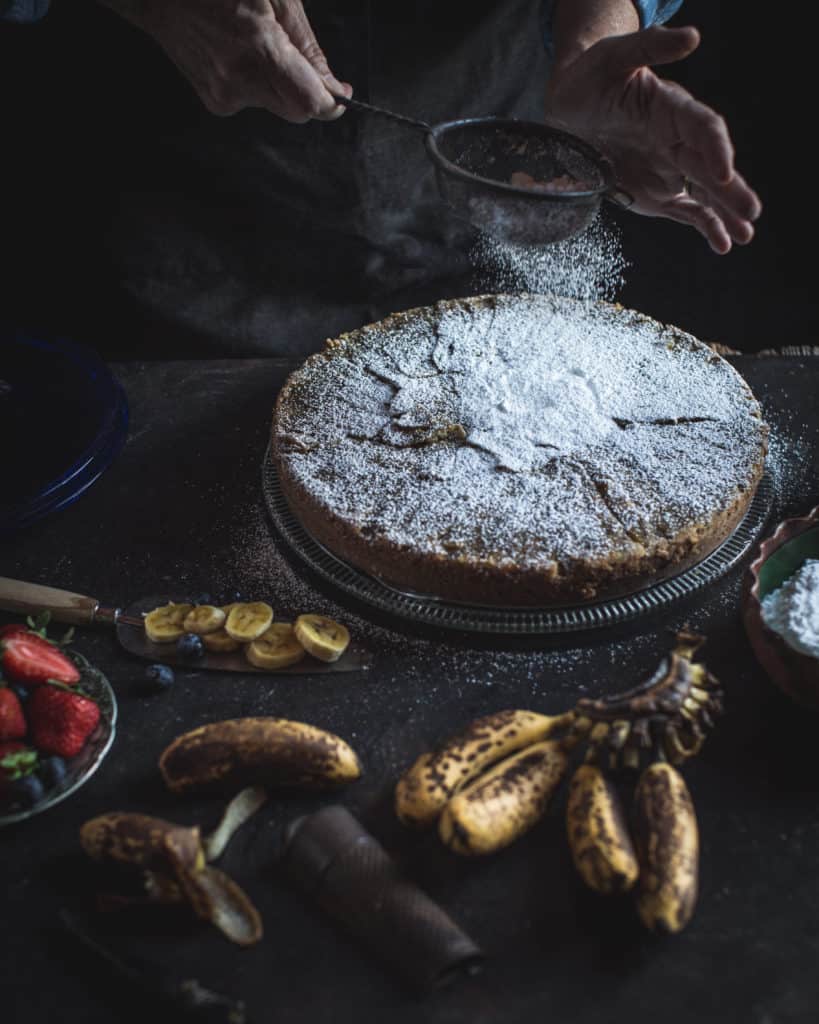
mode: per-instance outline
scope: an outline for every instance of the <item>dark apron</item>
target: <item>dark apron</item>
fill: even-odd
[[[114,307],[158,326],[142,333],[145,355],[171,337],[186,337],[201,355],[307,354],[327,337],[401,308],[461,292],[468,287],[471,229],[451,214],[439,197],[420,133],[352,110],[335,122],[292,125],[258,109],[221,119],[208,114],[157,46],[110,15],[85,11],[88,89],[101,88],[107,98],[97,137],[88,132],[105,188],[86,197],[106,207],[93,218],[103,285],[119,298]],[[382,5],[361,0],[317,0],[307,5],[311,23],[337,77],[352,82],[357,97],[433,122],[489,114],[540,119],[547,67],[536,0],[479,0]],[[74,3],[52,14],[65,25],[77,17]]]

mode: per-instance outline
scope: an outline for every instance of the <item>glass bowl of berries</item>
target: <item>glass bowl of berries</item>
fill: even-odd
[[[0,825],[15,823],[43,811],[71,795],[92,776],[114,742],[117,711],[116,697],[106,676],[70,647],[71,631],[59,641],[47,637],[48,619],[43,618],[0,626]]]

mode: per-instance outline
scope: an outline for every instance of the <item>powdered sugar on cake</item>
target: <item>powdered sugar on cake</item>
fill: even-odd
[[[649,539],[674,536],[699,516],[705,520],[731,505],[747,484],[765,449],[758,404],[734,368],[693,337],[617,306],[548,296],[482,297],[400,314],[335,342],[291,377],[290,401],[280,413],[275,444],[287,470],[329,514],[356,521],[365,536],[378,536],[423,552],[456,555],[462,548],[498,563],[541,564],[631,553]]]

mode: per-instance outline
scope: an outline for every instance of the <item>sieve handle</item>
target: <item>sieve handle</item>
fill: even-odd
[[[345,106],[362,112],[380,115],[399,123],[405,124],[422,131],[426,134],[431,134],[433,130],[432,126],[423,121],[405,116],[386,109],[337,94],[331,93],[336,102]]]

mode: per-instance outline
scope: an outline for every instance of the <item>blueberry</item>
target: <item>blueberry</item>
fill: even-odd
[[[54,755],[46,758],[39,763],[38,770],[40,777],[46,788],[52,788],[57,786],[64,780],[67,770],[65,760],[61,757]]]
[[[145,680],[151,689],[162,690],[170,688],[173,684],[175,679],[173,671],[170,666],[162,664],[150,664],[145,670]]]
[[[182,658],[193,660],[204,656],[204,646],[201,639],[198,635],[191,633],[186,633],[177,640],[176,645],[177,652]]]
[[[191,603],[198,606],[205,605],[210,605],[213,603],[211,594],[204,592],[194,596]]]
[[[32,774],[12,781],[8,785],[8,795],[12,803],[25,807],[33,806],[43,798],[45,791],[42,781],[36,775]]]
[[[230,593],[228,599],[225,603],[227,604],[234,603],[248,603],[248,597],[241,591],[237,590]]]

